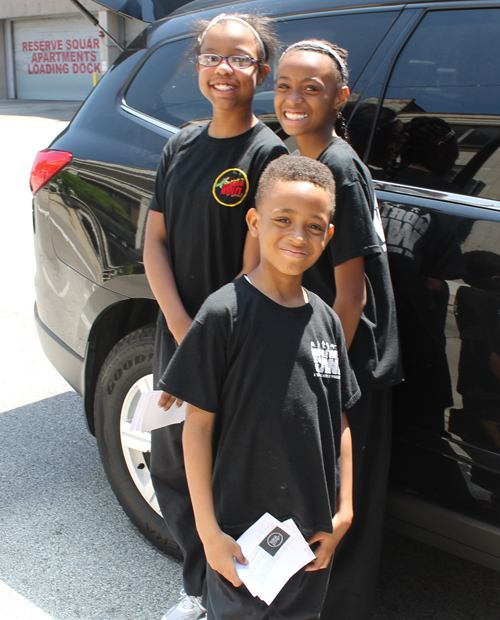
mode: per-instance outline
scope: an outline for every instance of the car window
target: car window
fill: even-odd
[[[295,42],[306,39],[324,39],[343,47],[348,51],[348,63],[350,75],[349,81],[351,85],[355,82],[362,68],[367,62],[381,40],[398,15],[395,11],[375,13],[371,12],[293,20],[280,23],[277,29],[280,40],[285,48]]]
[[[283,49],[295,42],[306,39],[325,39],[348,50],[349,82],[351,86],[355,83],[362,69],[367,62],[379,43],[398,15],[395,11],[375,13],[372,12],[288,20],[278,23],[276,29]],[[274,66],[263,86],[257,90],[254,102],[254,109],[257,115],[265,115],[263,119],[276,131],[279,127],[274,112],[274,96],[276,73]],[[296,147],[292,138],[287,144],[292,150]]]
[[[498,60],[497,43],[500,39],[500,9],[479,9],[436,11],[427,13],[398,58],[392,73],[377,123],[368,160],[369,165],[375,178],[386,179],[403,184],[500,200],[500,74]],[[358,110],[358,126],[374,115],[375,102],[365,101]]]
[[[211,106],[199,91],[195,66],[189,56],[193,40],[188,38],[166,44],[157,49],[144,63],[128,88],[125,98],[127,105],[157,119],[176,126],[181,126],[193,120],[210,118],[212,113]],[[316,18],[292,20],[277,24],[277,33],[284,47],[304,38],[324,38],[348,48],[351,84],[355,79],[381,39],[396,18],[397,12],[390,11],[378,13],[364,13]],[[274,97],[275,67],[262,86],[257,89],[254,104],[254,112],[276,130],[273,101]]]
[[[181,126],[192,120],[210,118],[212,114],[212,106],[199,90],[196,69],[190,55],[193,44],[191,37],[169,43],[160,47],[146,60],[133,80],[126,93],[125,100],[130,107],[174,126]]]

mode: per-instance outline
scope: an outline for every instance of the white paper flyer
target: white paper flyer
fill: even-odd
[[[166,411],[158,406],[159,399],[163,391],[146,391],[142,393],[132,420],[130,428],[131,432],[149,432],[157,428],[160,428],[181,422],[185,419],[187,403],[183,403],[180,408],[176,406],[176,402]]]
[[[238,540],[244,555],[249,562],[249,565],[242,565],[235,561],[237,573],[252,595],[258,597],[269,605],[292,576],[303,567],[315,559],[314,554],[292,519],[286,521],[282,523],[267,513],[266,513],[247,530]]]

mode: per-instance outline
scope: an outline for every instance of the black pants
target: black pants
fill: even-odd
[[[207,565],[207,593],[206,598],[207,620],[318,620],[329,581],[330,568],[317,571],[307,572],[303,568],[289,580],[270,606],[265,603],[258,598],[252,596],[244,585],[237,588]]]
[[[150,468],[153,485],[165,522],[184,555],[183,572],[184,588],[187,594],[195,596],[202,596],[206,573],[206,561],[203,546],[197,532],[185,473],[182,443],[183,422],[155,430],[151,434],[151,457]],[[161,378],[177,346],[173,337],[168,331],[158,326],[155,345],[154,367],[153,372],[155,386]]]
[[[374,598],[380,558],[384,520],[387,483],[391,441],[391,388],[364,392],[360,400],[347,414],[351,429],[353,444],[353,458],[354,490],[353,494],[354,514],[353,522],[346,535],[337,548],[333,560],[330,581],[320,620],[367,620],[370,616]]]

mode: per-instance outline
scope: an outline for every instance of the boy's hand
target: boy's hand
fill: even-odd
[[[176,407],[180,407],[184,401],[178,399],[174,396],[171,395],[166,392],[163,392],[158,402],[158,406],[166,411],[171,408],[171,407],[177,400]]]
[[[314,552],[316,560],[307,567],[305,571],[314,571],[324,569],[328,567],[334,552],[337,546],[351,525],[352,519],[352,514],[346,516],[336,513],[332,521],[333,529],[333,533],[318,532],[311,536],[308,541],[309,545],[319,543]]]
[[[212,538],[208,544],[204,543],[205,552],[207,560],[212,569],[216,571],[224,577],[235,587],[239,587],[243,583],[237,574],[234,559],[244,565],[249,564],[242,552],[240,545],[231,537],[221,531],[216,537]]]

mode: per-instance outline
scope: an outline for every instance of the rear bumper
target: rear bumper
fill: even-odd
[[[35,303],[34,316],[39,339],[44,353],[55,368],[79,395],[83,395],[84,378],[85,360],[76,353],[54,334],[41,320],[38,314],[37,307]]]

